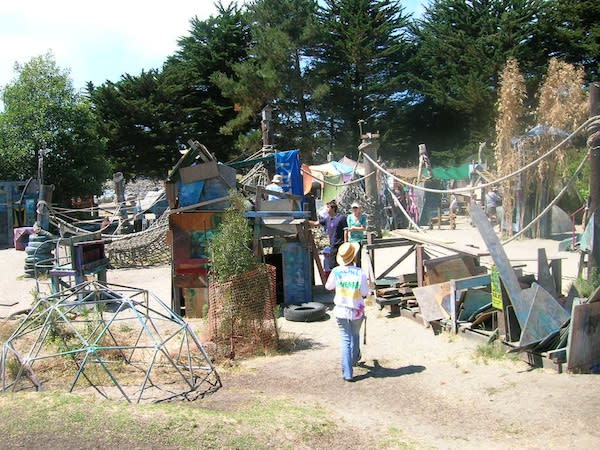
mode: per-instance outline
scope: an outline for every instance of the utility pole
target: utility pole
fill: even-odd
[[[590,213],[594,218],[594,228],[593,233],[592,248],[589,256],[590,260],[588,265],[589,269],[587,275],[589,280],[595,269],[600,268],[600,212],[599,208],[600,204],[600,119],[597,119],[589,125],[587,129],[588,135],[587,143],[590,150]],[[590,85],[590,117],[596,117],[600,115],[600,82],[595,82]]]

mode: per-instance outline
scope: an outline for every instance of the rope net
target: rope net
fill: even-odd
[[[252,355],[258,352],[276,349],[278,344],[278,332],[275,314],[276,302],[276,270],[274,266],[264,265],[253,271],[238,275],[225,282],[220,282],[211,278],[209,285],[209,310],[208,314],[209,330],[209,338],[216,346],[216,351],[218,355],[231,358],[242,355]]]
[[[167,233],[169,226],[169,216],[170,212],[168,208],[149,228],[143,231],[119,236],[111,236],[112,241],[106,245],[105,249],[112,266],[116,268],[157,265],[170,263],[171,257],[171,250],[166,238]]]

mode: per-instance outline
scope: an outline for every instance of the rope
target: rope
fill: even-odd
[[[355,180],[352,180],[346,183],[335,183],[329,182],[323,179],[321,179],[304,170],[305,169],[300,169],[303,173],[311,177],[312,178],[331,186],[338,187],[348,186],[349,185],[358,183],[368,178],[376,173],[377,172],[372,172],[367,175],[366,175]]]
[[[401,211],[403,213],[410,223],[418,232],[425,233],[425,231],[416,224],[405,209],[401,203],[393,193],[392,192],[391,196],[394,201],[396,205]]]
[[[523,172],[549,156],[565,144],[585,127],[591,124],[595,124],[598,120],[600,116],[594,116],[583,123],[574,131],[546,153],[514,172],[497,179],[495,181],[483,184],[476,187],[471,186],[462,188],[450,189],[444,190],[429,188],[412,184],[395,176],[382,167],[369,156],[363,152],[362,156],[367,159],[379,170],[404,185],[417,190],[421,190],[426,192],[441,193],[454,193],[471,192],[475,190],[484,188],[498,184],[506,180]]]
[[[548,213],[551,209],[558,201],[564,194],[576,178],[578,174],[581,170],[588,159],[589,151],[588,151],[573,174],[569,179],[565,185],[553,200],[549,204],[540,214],[521,230],[510,238],[502,242],[501,241],[502,245],[506,245],[519,237],[523,234],[539,221],[544,215]]]

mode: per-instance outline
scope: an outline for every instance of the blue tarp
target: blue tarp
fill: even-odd
[[[284,180],[283,187],[284,191],[296,195],[303,196],[303,181],[300,168],[299,150],[290,150],[292,151],[279,152],[275,154],[275,169],[276,173],[282,175]]]

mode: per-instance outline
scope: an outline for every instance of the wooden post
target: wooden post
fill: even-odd
[[[375,166],[369,160],[365,158],[364,163],[365,176],[368,176],[365,181],[365,191],[367,199],[373,207],[372,213],[369,213],[367,217],[370,229],[372,226],[378,237],[381,236],[380,220],[375,214],[380,210],[379,199],[377,184],[377,176]],[[362,141],[359,147],[359,151],[361,151],[368,155],[372,160],[377,161],[377,152],[379,148],[379,134],[368,133],[361,136]]]
[[[590,214],[594,214],[594,228],[592,246],[589,263],[590,269],[587,276],[590,280],[595,268],[600,267],[600,212],[599,208],[600,204],[600,120],[597,120],[588,127],[588,145],[590,149]],[[600,82],[595,82],[590,85],[590,116],[592,117],[600,115]]]

